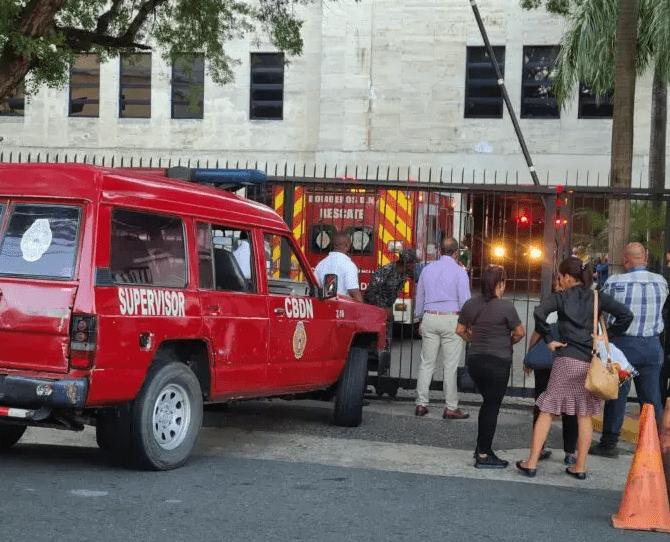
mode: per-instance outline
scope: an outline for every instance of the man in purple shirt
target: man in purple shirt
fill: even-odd
[[[443,385],[445,396],[445,407],[442,418],[459,419],[466,419],[470,415],[458,409],[457,369],[464,352],[465,343],[455,332],[461,307],[471,297],[467,272],[457,263],[458,247],[457,239],[445,237],[441,244],[441,258],[429,264],[422,270],[417,286],[415,309],[415,317],[421,321],[422,345],[417,383],[416,416],[423,416],[428,412],[429,390],[438,353],[441,346],[444,369]]]

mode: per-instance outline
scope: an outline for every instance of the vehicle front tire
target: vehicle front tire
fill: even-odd
[[[360,425],[362,418],[363,398],[366,384],[368,359],[367,350],[352,346],[344,370],[338,382],[334,412],[334,425],[349,427],[356,427]]]
[[[18,442],[25,432],[27,427],[26,426],[11,424],[0,422],[0,451],[9,449]]]
[[[133,409],[132,438],[132,450],[133,458],[139,467],[157,470],[167,470],[179,467],[185,463],[193,450],[202,423],[203,411],[203,400],[198,378],[184,363],[160,361],[151,369],[143,386],[134,403]]]

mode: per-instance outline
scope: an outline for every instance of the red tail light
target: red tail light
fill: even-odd
[[[71,366],[77,368],[90,368],[93,364],[95,356],[97,337],[97,318],[93,315],[73,315],[71,323],[70,340]]]

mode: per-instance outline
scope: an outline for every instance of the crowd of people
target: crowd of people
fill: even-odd
[[[527,458],[516,461],[516,468],[526,476],[536,477],[538,463],[551,455],[545,443],[555,417],[562,416],[566,474],[580,480],[586,479],[586,461],[589,453],[611,458],[618,455],[617,445],[624,419],[630,381],[621,385],[617,399],[603,403],[584,387],[594,345],[594,303],[597,295],[597,315],[607,314],[607,331],[613,344],[623,352],[636,371],[634,381],[639,403],[652,403],[660,422],[667,390],[662,390],[663,349],[660,338],[670,309],[667,282],[664,277],[647,269],[647,252],[642,244],[634,242],[626,246],[622,255],[624,274],[610,275],[608,255],[600,255],[594,268],[574,253],[559,264],[553,293],[541,301],[534,311],[534,328],[528,347],[527,359],[540,355],[546,359],[535,370],[535,408],[531,443]],[[418,274],[414,312],[422,340],[415,405],[415,416],[428,414],[429,400],[428,393],[439,355],[443,370],[444,418],[460,420],[470,417],[458,407],[457,370],[464,356],[468,372],[482,397],[474,454],[474,467],[479,468],[506,468],[510,462],[495,455],[493,444],[499,411],[507,389],[513,358],[513,345],[525,338],[526,330],[513,304],[504,298],[506,275],[503,266],[487,265],[481,273],[481,295],[471,298],[470,281],[471,255],[468,241],[445,237],[440,244],[440,258],[426,265]],[[401,251],[397,260],[382,267],[374,274],[363,296],[358,289],[358,270],[347,254],[352,245],[345,234],[335,238],[333,253],[316,267],[316,274],[321,281],[327,273],[337,273],[339,293],[385,309],[388,317],[387,349],[379,357],[379,375],[388,375],[394,303],[408,278],[415,278],[419,258],[411,248]],[[603,412],[603,432],[599,442],[592,445],[593,432],[592,417]],[[670,248],[665,256],[670,269]]]

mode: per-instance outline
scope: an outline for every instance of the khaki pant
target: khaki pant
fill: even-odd
[[[425,313],[421,323],[422,346],[420,360],[419,372],[417,382],[417,394],[416,405],[428,406],[429,400],[429,390],[440,346],[444,370],[443,387],[444,391],[446,409],[455,410],[458,406],[457,373],[458,365],[464,354],[465,343],[455,332],[458,319],[458,315],[440,315]]]

